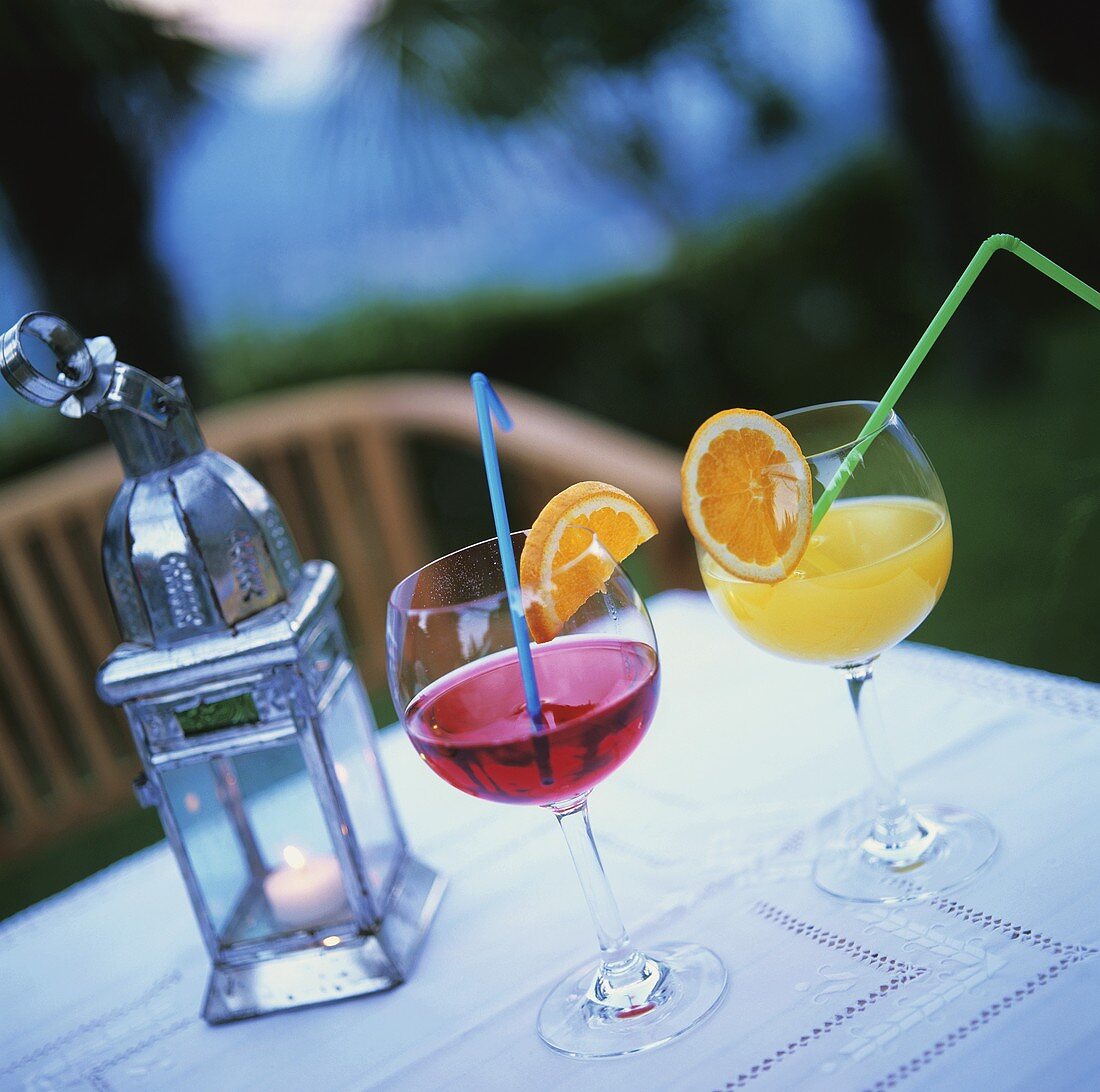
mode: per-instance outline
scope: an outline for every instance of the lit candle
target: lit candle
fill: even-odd
[[[283,925],[302,928],[329,922],[347,913],[348,909],[339,865],[334,857],[327,855],[308,858],[297,847],[290,845],[282,851],[287,867],[274,870],[263,881],[264,892],[276,920]]]

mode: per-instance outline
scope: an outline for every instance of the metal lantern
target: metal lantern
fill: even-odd
[[[301,563],[284,519],[267,491],[239,465],[206,447],[179,379],[162,382],[115,359],[114,347],[105,337],[86,342],[62,319],[36,311],[14,326],[0,344],[0,370],[22,396],[75,417],[94,412],[102,421],[121,458],[125,477],[108,514],[103,543],[104,573],[123,641],[102,667],[96,683],[103,700],[124,708],[144,770],[134,787],[140,803],[157,806],[214,965],[202,1014],[212,1024],[387,989],[404,981],[440,899],[444,881],[409,853],[376,752],[372,713],[335,610],[340,577],[328,561]]]

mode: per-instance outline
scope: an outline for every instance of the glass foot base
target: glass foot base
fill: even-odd
[[[726,991],[727,975],[721,960],[710,950],[697,944],[668,942],[646,950],[646,963],[643,981],[627,990],[617,991],[603,988],[595,962],[573,972],[555,987],[544,1001],[538,1016],[538,1033],[545,1043],[560,1053],[583,1058],[614,1057],[653,1048],[680,1036],[711,1014],[718,1006]]]
[[[814,879],[818,886],[830,894],[853,901],[889,903],[923,900],[954,890],[974,878],[992,858],[998,843],[998,835],[987,819],[974,811],[943,805],[913,807],[918,819],[928,834],[916,848],[916,854],[890,860],[872,853],[874,842],[869,838],[870,824],[865,823],[850,831],[843,840],[826,848],[815,862]]]

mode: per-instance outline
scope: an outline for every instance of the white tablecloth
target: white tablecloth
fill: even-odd
[[[670,592],[651,603],[664,667],[659,715],[640,751],[593,796],[593,822],[628,924],[638,940],[697,939],[719,951],[730,972],[729,994],[715,1017],[690,1035],[657,1051],[611,1061],[583,1062],[558,1056],[539,1043],[533,1027],[538,1004],[554,980],[595,952],[591,927],[555,822],[540,811],[477,802],[447,787],[423,766],[399,731],[384,736],[383,753],[415,851],[450,875],[451,885],[412,980],[392,993],[212,1029],[197,1017],[208,966],[177,872],[161,844],[0,925],[0,1089],[25,1089],[514,1089],[956,1088],[1077,1088],[1100,1083],[1100,823],[1100,687],[919,646],[904,646],[883,659],[878,673],[894,751],[913,800],[971,805],[992,818],[1003,838],[996,860],[978,880],[951,897],[893,909],[843,904],[816,891],[808,874],[823,815],[861,792],[866,776],[842,682],[826,670],[788,664],[752,650],[724,627],[702,596]]]

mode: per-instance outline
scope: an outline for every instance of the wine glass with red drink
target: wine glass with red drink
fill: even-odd
[[[387,644],[390,688],[410,740],[427,764],[445,781],[473,796],[494,802],[542,806],[554,814],[565,836],[597,931],[601,958],[567,976],[545,999],[538,1018],[539,1035],[555,1050],[579,1057],[604,1057],[632,1053],[669,1042],[715,1010],[725,991],[727,973],[716,955],[697,944],[674,942],[638,951],[627,934],[592,837],[587,804],[589,792],[628,758],[644,737],[653,717],[661,684],[657,646],[649,616],[634,586],[590,532],[587,550],[610,575],[550,642],[530,645],[542,714],[534,719],[528,709],[497,539],[486,540],[436,561],[406,578],[394,589],[389,602]],[[510,536],[518,564],[526,532]]]

